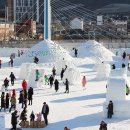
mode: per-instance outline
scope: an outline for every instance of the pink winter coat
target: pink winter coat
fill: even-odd
[[[35,120],[40,121],[42,120],[42,114],[38,113],[40,114],[37,114],[37,119]]]
[[[83,78],[82,81],[82,86],[85,87],[86,85],[86,81],[87,83],[86,78]]]

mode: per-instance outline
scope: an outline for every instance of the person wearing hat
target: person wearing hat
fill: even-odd
[[[113,113],[113,102],[111,101],[110,100],[107,108],[108,110],[108,118],[110,118],[111,120]]]
[[[103,121],[101,121],[99,130],[107,130],[107,124]]]
[[[11,130],[17,130],[17,119],[19,116],[17,114],[17,110],[15,110],[12,114],[11,120],[12,128]]]
[[[71,130],[67,127],[64,127],[64,130]]]
[[[49,113],[49,107],[46,103],[46,102],[43,103],[42,112],[41,112],[43,115],[43,117],[45,121],[45,124],[48,125],[48,121],[47,117]]]

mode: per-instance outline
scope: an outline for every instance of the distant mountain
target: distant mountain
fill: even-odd
[[[66,0],[64,1],[68,1],[75,4],[82,4],[87,8],[91,10],[96,10],[101,8],[107,5],[116,3],[117,4],[130,4],[130,0]],[[0,0],[0,17],[1,15],[1,11],[3,15],[4,12],[3,12],[5,5],[5,1],[7,0]],[[62,0],[61,1],[62,3]]]
[[[86,8],[93,10],[95,10],[103,7],[107,5],[116,3],[119,4],[130,4],[130,0],[67,0],[65,1],[69,1],[73,3],[80,4],[78,3],[83,4],[84,4]]]

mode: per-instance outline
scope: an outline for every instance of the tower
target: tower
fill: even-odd
[[[51,9],[50,0],[44,0],[44,40],[51,40]]]

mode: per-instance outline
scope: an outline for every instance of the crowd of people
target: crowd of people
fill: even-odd
[[[2,92],[1,97],[1,107],[0,111],[2,111],[3,108],[5,112],[7,110],[10,112],[12,112],[13,107],[14,108],[14,112],[10,115],[12,115],[11,122],[12,126],[12,130],[16,130],[17,129],[18,119],[19,117],[21,121],[27,121],[27,111],[28,105],[33,105],[33,99],[34,91],[32,87],[28,87],[27,81],[24,79],[21,85],[22,85],[22,89],[20,90],[18,99],[18,103],[21,104],[22,111],[20,115],[18,115],[18,111],[16,110],[17,100],[16,95],[16,91],[14,88],[10,94],[8,91],[8,87],[10,83],[13,87],[16,79],[16,78],[13,72],[11,72],[10,76],[9,74],[10,81],[7,77],[5,78],[2,86],[5,88],[5,92]],[[58,92],[59,88],[59,82],[57,78],[56,70],[55,65],[52,70],[52,72],[49,76],[47,75],[44,76],[45,85],[49,85],[51,89],[54,86],[55,91]],[[41,114],[42,114],[46,125],[48,125],[49,106],[45,101],[41,110],[41,113],[37,114],[37,120],[41,120]],[[64,78],[64,74],[68,66],[66,64],[64,68],[62,68],[60,75],[60,79],[63,83],[65,86],[65,92],[63,93],[68,93],[70,92],[69,85],[69,79],[66,78],[64,82],[63,80]],[[107,118],[111,119],[113,114],[114,114],[113,109],[113,103],[114,102],[110,101],[107,108]],[[84,91],[85,89],[86,91],[86,87],[87,81],[86,76],[83,76],[81,83]],[[99,129],[100,130],[107,130],[107,123],[106,123],[103,121],[102,120]],[[38,69],[36,69],[36,73],[35,81],[38,82],[41,76],[40,73]],[[33,111],[32,111],[30,115],[30,121],[35,121],[36,117],[36,116]],[[34,63],[38,64],[39,60],[37,57],[34,57]],[[124,52],[122,56],[123,60],[127,57],[126,52]],[[13,66],[13,59],[10,59],[10,62],[12,68]],[[77,57],[78,52],[76,51],[79,51],[75,49],[75,57]],[[112,66],[112,69],[116,69],[116,67],[114,63]],[[125,64],[123,62],[122,64],[122,68],[125,68]],[[64,127],[64,130],[71,130],[67,127]],[[0,61],[0,69],[1,67],[1,59]]]

